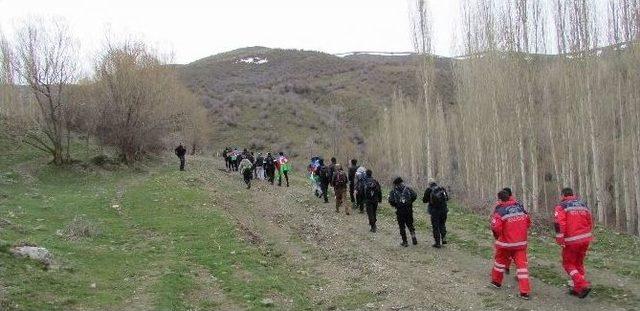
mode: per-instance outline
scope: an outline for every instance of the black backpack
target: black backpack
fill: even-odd
[[[329,175],[331,174],[329,168],[326,166],[322,166],[319,171],[319,173],[320,179],[324,182],[328,183],[329,182],[331,177],[333,177]]]
[[[378,182],[372,178],[370,178],[364,181],[364,196],[366,200],[371,201],[376,201],[378,198],[378,194],[381,191],[380,186]]]
[[[448,199],[448,196],[445,189],[442,187],[437,187],[431,191],[430,199],[429,203],[433,206],[438,207],[440,207],[444,205]]]

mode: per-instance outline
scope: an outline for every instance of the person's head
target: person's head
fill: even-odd
[[[368,169],[366,171],[366,176],[370,178],[371,176],[372,178],[372,170]]]
[[[342,171],[342,166],[340,164],[336,164],[335,166],[336,170],[341,171]]]
[[[281,156],[284,156],[284,152],[280,151],[282,152],[279,152],[280,157]]]
[[[572,188],[567,187],[567,188],[562,189],[561,193],[563,197],[567,197],[574,196],[574,192]]]
[[[513,194],[512,189],[510,187],[506,187],[502,189],[503,191],[507,192],[509,196],[512,196]]]
[[[319,159],[318,161],[319,165],[322,165],[320,166],[324,165],[324,160],[323,159]]]
[[[355,166],[356,164],[357,166],[357,161],[358,163],[357,159],[352,159],[351,161],[351,165]]]
[[[269,151],[267,154],[267,157],[271,157],[271,153]]]
[[[433,178],[429,178],[428,181],[428,185],[431,187],[437,186],[436,180]]]
[[[507,202],[510,198],[510,196],[508,192],[504,190],[501,190],[497,195],[498,199],[503,202]]]
[[[393,185],[397,187],[398,186],[402,185],[403,183],[403,179],[400,177],[396,177],[393,182]]]
[[[334,157],[333,157],[330,159],[331,163],[336,164],[337,163],[337,159]]]

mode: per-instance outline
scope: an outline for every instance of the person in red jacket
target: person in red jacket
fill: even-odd
[[[565,270],[572,279],[573,285],[570,294],[584,299],[591,291],[590,284],[585,278],[584,260],[590,244],[593,238],[592,233],[592,215],[585,202],[575,195],[571,188],[566,188],[562,190],[562,201],[555,208],[555,221],[556,241],[562,248],[562,263]]]
[[[522,204],[511,197],[507,191],[503,190],[498,193],[499,202],[493,213],[491,221],[491,229],[496,240],[494,245],[495,249],[495,261],[491,276],[492,280],[491,284],[497,288],[501,287],[507,262],[509,262],[509,258],[513,258],[517,268],[517,276],[520,292],[519,297],[526,300],[530,300],[530,287],[527,256],[528,230],[531,224],[529,216]]]

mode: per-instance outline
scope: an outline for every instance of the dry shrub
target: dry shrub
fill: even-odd
[[[91,221],[86,219],[84,215],[76,215],[74,218],[65,228],[61,230],[61,235],[66,238],[70,240],[78,240],[84,238],[91,238],[99,236],[101,233],[101,231],[96,224]]]

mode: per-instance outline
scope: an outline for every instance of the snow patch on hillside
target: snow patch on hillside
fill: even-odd
[[[246,58],[240,59],[236,61],[236,64],[241,63],[253,64],[257,64],[259,65],[268,63],[268,59],[259,57],[250,57]]]
[[[350,52],[346,53],[334,54],[335,56],[340,57],[346,57],[360,55],[381,56],[396,56],[394,57],[408,56],[412,55],[415,53],[407,52]]]

